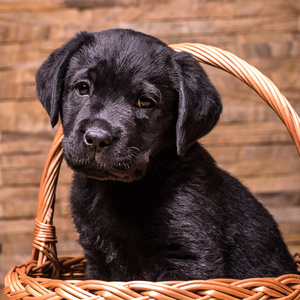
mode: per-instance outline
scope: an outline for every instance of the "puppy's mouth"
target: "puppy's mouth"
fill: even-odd
[[[99,169],[93,169],[89,167],[85,167],[83,166],[81,167],[72,167],[75,172],[85,176],[89,178],[91,178],[99,180],[109,180],[126,182],[130,182],[135,181],[141,179],[144,175],[146,170],[146,166],[139,166],[133,167],[129,169],[124,169],[120,167],[116,167],[112,168],[97,170]]]
[[[108,163],[98,163],[94,160],[85,162],[83,161],[75,163],[69,159],[65,156],[68,166],[75,172],[87,177],[99,180],[109,180],[126,182],[130,182],[135,181],[141,179],[144,175],[146,171],[147,167],[147,162],[135,163],[130,162],[126,161],[120,162],[113,164],[112,162]]]
[[[87,177],[99,180],[106,180],[128,182],[136,181],[142,178],[146,172],[149,161],[150,150],[142,151],[136,147],[125,147],[118,151],[118,149],[111,147],[104,148],[102,151],[96,151],[96,149],[88,149],[89,151],[85,148],[74,151],[74,147],[69,147],[68,142],[63,142],[63,146],[65,159],[69,167],[75,172]]]
[[[107,170],[113,175],[122,178],[126,178],[130,175],[128,175],[128,170],[127,166],[124,170],[124,167],[120,166],[117,166],[115,167]],[[143,176],[144,172],[144,168],[141,166],[136,166],[131,168],[130,173],[131,174],[136,177],[139,178]]]

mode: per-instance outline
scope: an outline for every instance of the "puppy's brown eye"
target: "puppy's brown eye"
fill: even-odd
[[[150,108],[154,106],[154,100],[151,98],[144,96],[143,96],[139,98],[136,105],[141,108]]]
[[[81,82],[76,85],[76,90],[78,94],[82,96],[85,95],[89,95],[90,93],[90,88],[89,84],[84,82]]]

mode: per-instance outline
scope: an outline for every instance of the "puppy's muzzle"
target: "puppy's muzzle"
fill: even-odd
[[[67,151],[68,147],[68,143],[65,144],[66,147],[65,156],[68,163],[76,172],[91,178],[102,180],[115,180],[128,182],[140,179],[146,171],[149,160],[149,153],[141,151],[138,145],[134,144],[120,127],[115,126],[105,119],[85,119],[80,124],[76,132],[77,138],[82,142],[78,144],[79,155],[73,155],[77,150],[76,146],[72,151]]]
[[[111,132],[108,130],[101,128],[94,127],[89,129],[88,129],[85,133],[83,137],[85,145],[90,149],[99,152],[103,149],[109,147],[115,138],[113,137]]]

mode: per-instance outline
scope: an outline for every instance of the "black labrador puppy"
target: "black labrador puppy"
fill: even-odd
[[[197,140],[209,132],[217,122],[222,109],[219,95],[196,60],[190,54],[176,52],[156,38],[130,30],[113,29],[101,32],[81,32],[57,50],[46,60],[37,73],[37,94],[51,118],[51,123],[54,127],[60,115],[64,131],[63,148],[66,162],[75,171],[71,194],[71,204],[73,216],[87,261],[87,278],[118,281],[145,280],[151,281],[204,279],[220,277],[238,278],[276,276],[286,273],[296,273],[296,268],[273,218],[240,182],[216,166],[215,161]]]

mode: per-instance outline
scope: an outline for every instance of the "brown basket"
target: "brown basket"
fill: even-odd
[[[53,142],[46,164],[41,181],[38,204],[38,209],[33,236],[33,249],[30,261],[21,265],[15,266],[6,274],[4,292],[11,299],[29,298],[34,299],[69,299],[73,300],[82,299],[112,299],[116,300],[129,299],[137,299],[141,300],[152,299],[170,300],[175,299],[187,300],[192,299],[201,299],[205,300],[214,299],[231,300],[238,299],[261,300],[272,299],[300,299],[300,276],[295,274],[285,275],[278,278],[258,278],[242,280],[226,279],[218,279],[202,281],[164,282],[147,282],[143,281],[127,282],[109,282],[90,280],[84,280],[85,270],[85,260],[83,256],[72,258],[58,258],[55,245],[57,241],[53,224],[53,218],[56,184],[63,155],[61,147],[63,136],[62,128],[60,127]],[[299,117],[285,98],[271,81],[256,69],[229,52],[214,47],[198,44],[178,44],[170,46],[176,50],[189,52],[199,61],[227,71],[241,80],[257,92],[274,110],[286,126],[300,154],[300,122]],[[296,254],[295,259],[300,268],[300,256]]]

